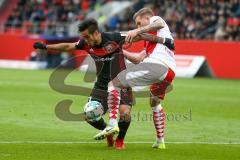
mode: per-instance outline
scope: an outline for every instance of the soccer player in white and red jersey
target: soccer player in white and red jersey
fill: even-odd
[[[152,109],[153,115],[153,119],[156,131],[156,142],[151,146],[154,148],[158,148],[165,149],[164,136],[164,126],[165,114],[161,102],[164,98],[166,92],[169,87],[171,88],[171,84],[175,76],[175,70],[176,66],[174,56],[174,41],[168,26],[164,20],[160,16],[155,16],[150,8],[144,8],[135,13],[133,18],[138,28],[127,32],[126,36],[125,41],[131,43],[135,37],[139,35],[144,33],[148,33],[154,35],[158,37],[164,37],[168,44],[173,44],[167,46],[163,44],[150,42],[151,41],[145,41],[145,50],[146,54],[136,54],[126,51],[123,52],[125,56],[132,62],[137,63],[132,67],[126,69],[118,74],[118,76],[109,83],[109,87],[108,104],[109,108],[118,108],[119,100],[120,100],[119,93],[121,88],[139,86],[150,86],[150,104]],[[118,129],[116,116],[110,111],[109,125],[106,129],[99,133],[97,136],[107,135],[114,131]]]

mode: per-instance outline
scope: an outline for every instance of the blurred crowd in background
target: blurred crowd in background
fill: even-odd
[[[102,26],[102,30],[113,31],[124,31],[135,28],[135,25],[132,19],[133,13],[145,6],[151,7],[156,15],[160,16],[167,22],[174,37],[180,39],[194,39],[221,40],[240,41],[240,0],[134,0],[134,5],[127,9],[124,16],[115,15]],[[76,21],[80,21],[84,19],[88,13],[99,8],[106,3],[113,0],[29,0],[31,1],[24,0],[20,0],[17,6],[9,17],[5,25],[5,26],[10,27],[20,28],[23,26],[28,26],[28,32],[33,32],[33,27],[35,33],[44,34],[56,34],[60,31],[63,35],[67,35],[67,25],[63,25]],[[59,25],[58,29],[55,28]]]
[[[109,0],[19,0],[18,4],[17,6],[9,17],[5,25],[5,26],[9,27],[22,28],[26,28],[29,30],[26,32],[32,32],[42,34],[54,35],[60,32],[64,35],[67,35],[67,28],[69,23],[76,21],[82,21],[91,10],[96,10]]]
[[[125,16],[122,19],[117,16],[113,17],[111,21],[107,24],[107,29],[114,30],[124,30],[133,29],[135,26],[132,17],[135,12],[144,6],[148,6],[152,8],[155,14],[160,16],[167,22],[174,37],[180,39],[205,39],[228,40],[240,40],[240,0],[143,0],[145,1],[140,1],[127,11]]]

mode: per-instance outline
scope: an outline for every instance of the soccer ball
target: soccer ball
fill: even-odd
[[[84,112],[88,121],[93,122],[100,120],[104,112],[103,107],[101,103],[97,101],[90,101],[85,105],[84,110]]]

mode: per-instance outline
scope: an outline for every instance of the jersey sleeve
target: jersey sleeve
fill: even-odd
[[[114,40],[118,43],[126,41],[125,40],[125,34],[120,32],[114,32],[113,34],[114,36]]]
[[[75,48],[79,50],[84,50],[85,48],[85,41],[82,39],[79,40],[79,41],[75,43]]]

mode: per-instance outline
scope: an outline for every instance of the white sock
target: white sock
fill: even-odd
[[[165,114],[161,105],[160,103],[159,105],[158,105],[154,107],[152,107],[153,115],[153,120],[155,127],[156,131],[157,141],[162,142],[164,142],[164,128]]]
[[[116,87],[109,87],[108,94],[108,99],[109,115],[109,125],[112,126],[117,126],[118,124],[118,116],[120,100],[120,93],[121,89]]]

